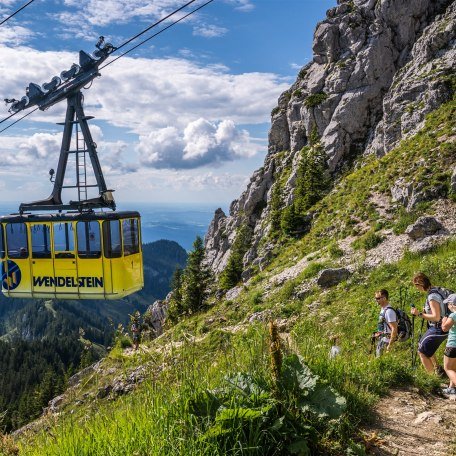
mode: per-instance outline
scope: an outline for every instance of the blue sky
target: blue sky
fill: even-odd
[[[312,36],[317,22],[324,19],[326,10],[335,5],[336,0],[216,0],[202,10],[106,68],[90,89],[84,91],[86,114],[96,116],[91,126],[108,186],[116,190],[115,197],[118,202],[203,203],[225,206],[240,195],[253,171],[262,165],[266,152],[271,109],[276,105],[278,95],[293,82],[300,68],[312,58]],[[42,84],[77,62],[79,49],[92,52],[100,34],[115,45],[119,45],[158,19],[184,4],[185,0],[37,0],[0,27],[0,94],[2,98],[22,98],[29,82]],[[64,119],[65,103],[61,103],[44,112],[38,111],[0,135],[0,202],[27,201],[47,197],[51,190],[47,171],[57,166],[62,127],[55,125]],[[0,19],[24,4],[25,0],[1,0]],[[185,12],[205,2],[197,0]],[[4,106],[0,119],[9,115]]]

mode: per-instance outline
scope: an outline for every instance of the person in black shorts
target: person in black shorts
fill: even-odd
[[[444,369],[450,381],[448,388],[442,389],[443,393],[451,395],[456,395],[456,294],[450,294],[443,302],[448,305],[448,309],[452,312],[449,316],[442,319],[442,329],[449,332],[448,339],[444,355]]]
[[[420,340],[418,347],[418,351],[422,364],[429,373],[435,372],[437,375],[441,376],[445,374],[443,368],[438,364],[435,353],[441,344],[447,339],[448,335],[442,328],[442,318],[443,298],[431,284],[430,280],[424,273],[418,273],[413,278],[413,285],[420,291],[427,294],[427,298],[422,312],[419,312],[417,308],[412,308],[411,314],[423,318],[427,323],[427,330]]]

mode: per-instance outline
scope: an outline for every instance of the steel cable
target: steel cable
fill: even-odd
[[[25,8],[29,5],[35,1],[36,0],[31,0],[25,4],[24,5],[2,21],[0,22],[0,26],[6,22],[14,16]]]
[[[145,43],[163,32],[168,29],[185,19],[196,12],[214,1],[215,0],[208,0],[207,2],[201,5],[185,15],[179,19],[170,24],[154,34],[123,53],[111,61],[99,68],[100,71],[113,63],[122,57],[134,50]]]

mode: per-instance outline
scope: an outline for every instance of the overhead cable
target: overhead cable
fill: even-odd
[[[0,123],[1,124],[6,121],[18,113],[16,112],[13,113],[7,117],[1,120]]]
[[[0,26],[6,22],[14,16],[25,8],[29,5],[35,1],[36,0],[31,0],[29,1],[17,10],[12,14],[6,18],[2,21],[0,22]]]
[[[30,115],[34,112],[39,109],[37,106],[36,108],[29,112],[12,123],[6,127],[4,129],[0,130],[0,134],[1,133],[5,131],[20,121],[26,117]],[[4,119],[2,122],[6,120],[8,119]],[[15,112],[13,115],[16,114]],[[13,116],[8,116],[11,117]]]
[[[116,48],[116,51],[120,49],[128,44],[132,41],[158,25],[167,19],[183,9],[196,1],[197,0],[191,0],[182,6],[161,19],[148,27],[144,30],[139,33],[126,41],[122,44]]]
[[[179,19],[170,24],[154,34],[123,53],[111,61],[104,65],[99,68],[99,70],[105,68],[113,63],[122,57],[131,52],[148,41],[180,22],[196,12],[214,1],[215,0],[208,0],[207,2],[201,5],[188,13]]]
[[[215,0],[208,0],[208,1],[191,11],[154,34],[123,53],[103,66],[98,69],[100,70],[105,68],[117,60],[136,49],[148,41],[195,13],[214,1]],[[181,7],[166,16],[131,38],[116,48],[116,51],[123,47],[132,41],[158,25],[170,17],[196,1],[197,0],[191,0]],[[40,108],[36,108],[1,130],[0,129],[0,134]],[[0,121],[0,124],[17,114],[17,112]],[[20,9],[24,8],[35,0],[31,0]],[[21,10],[18,10],[15,14]]]

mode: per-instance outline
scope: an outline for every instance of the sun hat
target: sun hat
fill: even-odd
[[[452,293],[442,302],[445,304],[449,304],[456,305],[456,293]]]

